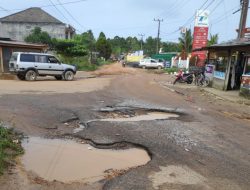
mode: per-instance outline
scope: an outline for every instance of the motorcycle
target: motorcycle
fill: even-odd
[[[177,82],[191,84],[193,82],[194,76],[193,78],[193,73],[181,74],[181,73],[177,75],[176,74],[176,78],[174,82],[172,83],[175,84]]]

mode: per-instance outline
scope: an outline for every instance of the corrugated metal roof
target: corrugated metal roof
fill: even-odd
[[[234,48],[247,47],[249,46],[250,48],[250,39],[246,38],[241,38],[243,39],[238,39],[232,40],[225,42],[219,43],[221,44],[216,44],[209,46],[197,49],[194,49],[193,52],[199,51],[210,50],[224,48],[222,49],[229,48]]]
[[[60,21],[46,12],[40,8],[36,7],[32,7],[32,8],[27,9],[5,17],[1,18],[0,17],[0,22],[10,22],[27,23],[46,23],[61,24],[65,24]]]
[[[8,41],[0,40],[0,46],[19,46],[26,47],[41,48],[46,48],[47,46],[48,45],[40,44],[28,43],[16,41]]]
[[[223,47],[229,47],[242,46],[246,46],[250,45],[250,39],[242,38],[244,39],[238,39],[225,42],[219,44],[215,44],[208,47],[208,48]]]

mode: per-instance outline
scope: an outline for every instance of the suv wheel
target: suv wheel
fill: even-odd
[[[58,80],[62,80],[63,77],[60,75],[54,77]]]
[[[35,81],[37,77],[37,75],[36,71],[32,70],[28,70],[25,75],[25,79],[29,81]]]
[[[146,68],[145,64],[144,66],[142,66],[143,69],[147,69]]]
[[[159,66],[157,67],[159,71],[160,70],[162,69],[162,66]]]
[[[74,73],[70,70],[66,71],[64,74],[64,78],[66,81],[70,81],[74,79]]]
[[[20,74],[17,74],[17,78],[20,80],[25,80],[25,76]]]

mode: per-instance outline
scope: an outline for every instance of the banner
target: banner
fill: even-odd
[[[194,50],[202,48],[207,46],[208,30],[209,30],[208,25],[209,27],[209,18],[208,20],[209,11],[204,10],[199,10],[196,15],[195,22],[193,40],[193,44],[192,49]],[[194,51],[196,52],[192,52],[192,56],[197,56],[198,58],[197,66],[204,66],[204,65],[206,58],[206,51]]]

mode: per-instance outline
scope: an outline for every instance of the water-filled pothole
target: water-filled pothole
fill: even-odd
[[[106,173],[112,171],[126,170],[138,166],[144,165],[151,159],[145,150],[134,148],[123,150],[116,150],[98,149],[86,144],[81,144],[71,140],[49,139],[45,139],[37,137],[32,137],[22,143],[26,153],[21,158],[22,163],[26,171],[32,171],[40,177],[46,180],[51,181],[55,180],[67,183],[76,181],[83,182],[95,182],[105,178],[108,174]]]
[[[100,111],[105,118],[101,119],[98,120],[101,121],[108,121],[123,122],[127,122],[131,121],[133,122],[140,121],[144,121],[159,120],[174,119],[179,118],[179,115],[175,113],[172,113],[160,110],[155,110],[139,108],[107,108],[105,109],[100,110]]]
[[[98,121],[108,121],[113,122],[111,121],[118,122],[129,122],[144,121],[159,120],[163,120],[173,118],[178,118],[179,116],[179,115],[171,113],[158,112],[152,111],[153,112],[148,112],[143,114],[139,114],[137,113],[134,115],[119,115],[115,113],[111,114],[111,113],[108,115],[113,115],[109,118],[101,119]]]

